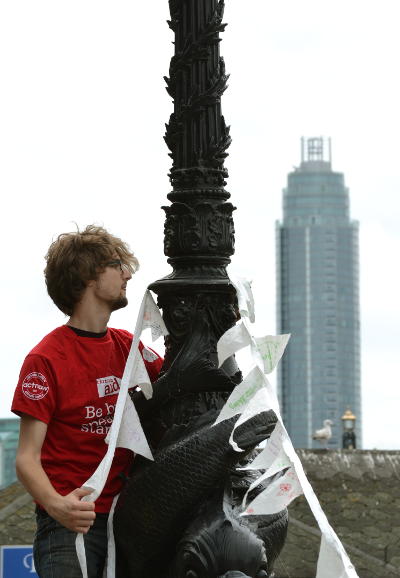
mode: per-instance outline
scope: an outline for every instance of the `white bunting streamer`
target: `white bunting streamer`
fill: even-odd
[[[145,365],[141,354],[137,359],[136,371],[131,374],[129,381],[129,388],[139,386],[142,391],[147,399],[151,398],[153,393],[152,385]]]
[[[271,373],[276,367],[282,356],[290,337],[290,334],[281,334],[283,335],[259,337],[261,338],[255,338],[256,344],[262,358],[264,367],[264,372],[267,374]]]
[[[295,471],[291,466],[282,476],[276,477],[248,506],[242,515],[259,515],[274,514],[281,511],[286,507],[297,497],[303,493],[302,489]],[[253,483],[253,486],[256,487],[257,483]]]
[[[251,287],[251,281],[241,277],[237,277],[230,273],[229,278],[236,290],[237,294],[238,303],[239,311],[242,317],[245,316],[249,318],[250,322],[254,323],[255,319],[255,314],[254,299]]]
[[[116,447],[120,447],[128,449],[137,454],[139,454],[152,460],[153,458],[144,433],[140,424],[140,422],[134,403],[128,395],[125,402],[124,411],[122,416],[120,429],[118,435]]]
[[[265,387],[264,376],[258,366],[254,366],[245,379],[235,387],[223,408],[219,414],[217,419],[213,425],[215,425],[238,414],[242,413],[251,400],[261,388]]]
[[[254,365],[242,383],[236,387],[222,409],[216,421],[213,425],[240,413],[241,417],[236,423],[230,437],[230,443],[235,451],[242,451],[233,439],[235,431],[240,425],[261,411],[273,409],[279,418],[280,416],[279,402],[276,395],[264,372],[264,363],[255,339],[251,334],[247,318],[245,318],[228,330],[221,337],[217,344],[219,366],[229,357],[244,347],[249,346],[252,354]],[[284,353],[282,348],[280,356]],[[287,339],[281,341],[287,343]]]
[[[148,387],[150,382],[139,351],[139,343],[141,335],[144,329],[151,328],[153,341],[163,334],[167,334],[165,324],[150,292],[146,289],[139,312],[135,328],[134,335],[121,382],[112,425],[105,441],[108,443],[108,450],[96,470],[88,480],[81,487],[92,490],[91,494],[81,498],[85,501],[95,501],[101,493],[108,477],[114,456],[116,447],[123,447],[152,460],[153,457],[134,405],[128,395],[128,389],[133,385],[137,385],[138,381],[147,388],[147,394],[151,397]],[[83,534],[79,533],[76,539],[76,549],[82,572],[83,578],[87,578],[87,568]]]
[[[247,508],[246,505],[248,496],[252,490],[259,486],[263,481],[268,479],[285,469],[292,467],[292,465],[282,448],[281,449],[276,457],[269,466],[267,470],[257,479],[250,485],[243,499],[242,503],[242,507],[244,511],[242,515],[248,514],[252,514],[255,512],[251,508],[253,503],[249,504]],[[245,469],[244,467],[239,469]]]
[[[229,442],[234,450],[239,452],[243,451],[236,443],[233,438],[236,430],[239,426],[247,421],[254,416],[260,414],[260,408],[264,408],[273,409],[273,400],[267,388],[263,387],[256,392],[256,394],[249,401],[246,405],[241,414],[239,418],[236,422],[232,432],[230,438]]]
[[[272,336],[253,338],[248,324],[249,314],[245,312],[245,316],[239,323],[224,334],[217,345],[220,364],[230,355],[249,344],[254,366],[238,387],[237,393],[233,392],[222,409],[216,423],[240,412],[240,417],[236,423],[230,439],[231,445],[236,452],[240,450],[233,439],[235,428],[260,412],[274,409],[278,418],[278,423],[269,441],[264,449],[251,464],[242,469],[257,469],[266,471],[250,487],[244,499],[242,516],[277,513],[289,505],[292,500],[303,493],[318,524],[322,535],[316,578],[358,578],[356,571],[338,537],[329,523],[309,482],[283,423],[275,395],[267,379],[261,384],[262,379],[256,369],[261,369],[262,373],[270,373],[276,366],[284,351],[290,335]],[[272,482],[246,507],[245,500],[249,492],[270,477]],[[243,294],[243,283],[233,282],[238,292],[238,301],[246,311],[248,287]],[[288,468],[281,477],[275,475]]]
[[[263,470],[271,476],[275,473],[283,469],[292,465],[292,463],[284,451],[282,444],[283,436],[285,435],[285,431],[279,420],[264,448],[252,462],[239,469],[246,470]]]
[[[167,335],[168,331],[165,325],[164,321],[158,308],[149,290],[146,290],[142,324],[142,329],[151,328],[152,340],[153,342],[163,335]]]
[[[321,542],[319,556],[317,566],[317,571],[316,578],[358,578],[357,574],[354,567],[351,563],[340,542],[334,545],[330,542],[324,534],[321,536]]]
[[[300,482],[304,495],[319,526],[322,535],[329,547],[320,552],[319,560],[323,559],[318,565],[316,578],[333,578],[329,570],[325,565],[326,557],[335,559],[340,568],[340,572],[335,575],[344,578],[358,578],[356,571],[349,558],[340,540],[329,523],[327,518],[310,483],[307,478],[301,463],[294,449],[290,439],[286,431],[286,435],[283,441],[283,446],[288,456],[291,460],[293,464]],[[333,549],[335,554],[330,551]]]
[[[119,494],[114,497],[109,515],[107,522],[108,546],[107,551],[106,568],[105,575],[103,575],[103,578],[115,578],[116,560],[116,554],[114,533],[113,526],[113,522],[115,507],[120,494]]]
[[[233,355],[234,353],[247,346],[252,342],[252,337],[243,319],[241,321],[231,328],[223,335],[222,335],[217,344],[217,350],[219,366],[221,366],[225,360]]]

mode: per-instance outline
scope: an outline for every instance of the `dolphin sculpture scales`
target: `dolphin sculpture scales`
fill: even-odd
[[[235,452],[228,442],[238,415],[212,426],[220,410],[212,409],[192,417],[188,423],[169,423],[164,413],[169,405],[168,415],[177,415],[173,408],[183,399],[198,391],[221,392],[221,406],[225,400],[227,391],[231,391],[236,384],[204,357],[204,349],[209,341],[203,312],[199,311],[194,320],[194,328],[184,347],[169,369],[154,385],[154,393],[151,400],[146,400],[141,392],[134,393],[132,397],[154,450],[154,462],[139,457],[135,460],[132,472],[118,501],[114,515],[114,531],[117,555],[117,578],[219,578],[223,576],[246,576],[250,578],[266,578],[272,576],[273,564],[284,543],[287,527],[287,510],[273,516],[240,517],[239,505],[254,476],[251,472],[236,471],[236,465],[251,456],[255,447],[270,436],[277,422],[276,415],[272,410],[262,412],[239,426],[234,433],[234,440],[243,451]]]

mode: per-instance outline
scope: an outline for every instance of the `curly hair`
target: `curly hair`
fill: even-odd
[[[68,316],[72,315],[74,307],[78,303],[87,284],[91,280],[95,280],[104,269],[107,261],[117,258],[128,268],[131,274],[138,270],[140,264],[127,244],[119,238],[112,235],[101,226],[89,225],[81,232],[78,227],[76,232],[62,234],[51,244],[45,257],[47,264],[44,271],[48,294],[59,309]]]

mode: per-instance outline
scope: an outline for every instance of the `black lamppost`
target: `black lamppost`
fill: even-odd
[[[222,21],[224,6],[224,0],[169,0],[171,19],[168,23],[175,35],[175,53],[170,62],[169,78],[165,78],[168,92],[174,100],[174,110],[166,127],[165,141],[171,151],[172,167],[169,175],[173,190],[167,195],[172,204],[162,208],[166,211],[164,250],[173,269],[170,275],[149,286],[158,296],[158,301],[170,334],[166,341],[166,368],[170,365],[187,337],[189,319],[200,309],[209,326],[209,338],[214,361],[216,342],[223,333],[236,322],[237,315],[235,311],[236,293],[227,275],[226,268],[234,251],[234,228],[232,213],[236,208],[228,201],[230,195],[225,189],[227,174],[224,162],[231,139],[221,111],[221,97],[226,88],[227,78],[224,61],[220,54],[219,34],[226,26]],[[231,375],[238,371],[232,363],[225,366],[225,371]]]
[[[356,417],[348,407],[347,409],[342,417],[343,430],[342,441],[342,445],[343,449],[356,449],[356,444],[355,425]]]
[[[229,440],[238,415],[213,426],[220,410],[242,377],[233,356],[218,369],[217,341],[239,318],[236,292],[227,275],[226,268],[234,251],[233,205],[228,200],[230,195],[225,189],[227,174],[224,162],[231,139],[221,111],[221,97],[226,88],[227,77],[224,62],[219,53],[219,34],[227,26],[222,23],[224,0],[169,0],[171,19],[168,23],[175,35],[175,53],[171,60],[167,88],[174,102],[174,109],[166,129],[165,139],[172,159],[170,205],[162,208],[166,211],[164,250],[173,272],[149,286],[156,294],[169,334],[166,339],[166,354],[162,375],[154,385],[153,398],[147,401],[136,392],[133,398],[154,453],[154,462],[136,459],[131,477],[118,501],[114,517],[114,530],[117,553],[117,578],[206,578],[235,577],[266,578],[272,574],[273,564],[284,543],[288,523],[286,510],[270,516],[253,516],[250,524],[238,514],[242,500],[253,479],[250,474],[236,471],[235,466],[273,431],[277,418],[273,411],[263,412],[237,427],[233,437],[243,452],[234,452]]]

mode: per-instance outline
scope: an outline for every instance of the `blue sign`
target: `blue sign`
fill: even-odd
[[[32,550],[32,546],[15,546],[12,545],[8,546],[0,546],[0,578],[34,578],[38,576],[35,570]]]

